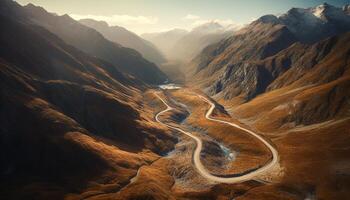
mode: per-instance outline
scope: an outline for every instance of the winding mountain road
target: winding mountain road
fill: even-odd
[[[210,116],[215,108],[215,104],[210,101],[206,97],[199,95],[198,96],[210,105],[210,109],[206,113],[205,117],[209,120],[229,125],[242,130],[255,137],[260,141],[267,147],[268,147],[272,154],[272,159],[269,163],[246,174],[236,176],[232,177],[221,177],[213,175],[209,172],[206,169],[203,165],[200,159],[200,154],[202,150],[203,146],[202,140],[199,137],[195,136],[189,132],[185,131],[180,128],[169,125],[159,120],[159,116],[166,112],[174,109],[168,105],[157,93],[154,94],[168,107],[164,110],[159,112],[155,117],[156,121],[163,125],[164,125],[170,128],[178,131],[190,137],[196,141],[196,146],[195,150],[193,154],[193,162],[195,167],[200,174],[202,176],[207,179],[215,182],[224,183],[238,183],[253,179],[270,169],[276,164],[277,164],[279,159],[277,150],[268,142],[264,138],[257,134],[253,132],[234,123],[212,118],[211,116]]]

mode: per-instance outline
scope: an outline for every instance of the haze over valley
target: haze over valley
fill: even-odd
[[[58,2],[38,0],[0,0],[0,153],[1,199],[26,199],[105,200],[109,199],[132,200],[222,200],[279,199],[283,200],[350,199],[350,2],[338,0],[323,3],[316,0],[305,2],[294,0],[277,2],[268,0],[260,1],[194,1],[190,3],[152,0],[144,1],[86,1]]]

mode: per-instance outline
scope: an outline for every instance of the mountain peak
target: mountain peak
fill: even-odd
[[[43,12],[47,12],[43,7],[37,6],[31,3],[28,3],[28,4],[24,6],[24,7],[33,11]]]
[[[279,23],[279,19],[274,15],[270,14],[271,15],[265,15],[261,17],[252,23],[258,24],[256,23],[270,23],[275,24]]]
[[[303,9],[305,8],[292,8],[286,13],[280,16],[279,20],[290,29],[293,33],[297,35],[300,40],[306,42],[311,42],[316,41],[322,38],[328,37],[336,33],[347,32],[350,28],[350,17],[345,11],[347,7],[340,8],[334,6],[327,3],[322,4],[314,7]]]
[[[349,8],[345,6],[343,8],[339,8],[326,3],[325,3],[311,9],[312,14],[318,18],[325,22],[332,21],[344,22],[348,23],[350,22],[350,18],[348,15]]]
[[[38,7],[34,5],[35,4],[29,3],[25,6],[28,7]]]
[[[87,25],[93,26],[106,27],[106,28],[109,27],[108,23],[104,21],[100,21],[89,18],[85,18],[87,19],[80,19],[79,22],[84,24]]]
[[[324,13],[329,11],[331,9],[335,9],[337,8],[327,3],[322,3],[324,4],[319,5],[312,9],[311,10],[314,15],[319,18],[323,18],[321,17],[324,16]]]
[[[205,32],[203,33],[211,32],[215,32],[219,30],[222,30],[224,27],[220,24],[218,22],[212,21],[211,22],[205,23],[196,27],[192,29],[192,32]]]
[[[61,16],[62,18],[72,20],[74,19],[72,18],[67,14],[65,14]]]
[[[31,3],[26,4],[28,5],[23,6],[23,7],[26,11],[31,13],[37,16],[40,16],[44,18],[49,17],[52,15],[57,16],[58,16],[58,14],[49,12],[44,8],[40,6],[35,5]]]

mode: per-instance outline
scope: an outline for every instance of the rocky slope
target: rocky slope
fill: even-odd
[[[231,98],[245,92],[249,99],[261,91],[260,86],[265,84],[264,79],[260,76],[264,76],[264,71],[254,66],[254,61],[266,58],[289,46],[297,40],[290,31],[284,26],[270,20],[270,16],[266,16],[254,22],[247,27],[241,30],[233,36],[207,47],[194,59],[189,67],[192,72],[195,76],[194,82],[201,82],[201,80],[207,80],[202,85],[212,96],[223,91],[229,91],[230,93],[225,94],[225,98]]]
[[[270,83],[266,84],[265,93],[257,97],[250,102],[242,105],[242,108],[247,107],[251,104],[254,104],[255,99],[270,99],[274,98],[274,101],[268,101],[257,106],[270,111],[264,114],[264,118],[259,119],[259,124],[263,127],[265,123],[274,123],[279,127],[286,123],[292,123],[291,125],[296,126],[300,124],[308,125],[325,121],[335,118],[342,118],[347,116],[349,94],[347,90],[349,86],[350,67],[349,63],[350,59],[349,55],[350,47],[350,33],[340,35],[329,38],[313,45],[305,45],[298,43],[283,51],[274,56],[270,57],[257,65],[264,68],[268,72],[270,79]],[[277,114],[279,117],[274,120],[266,120]],[[279,103],[282,105],[278,108],[268,107]],[[245,109],[246,117],[249,117],[249,112]],[[286,98],[291,99],[286,102]],[[283,69],[281,72],[277,69]],[[282,63],[288,63],[287,65]]]
[[[345,156],[350,152],[347,144],[350,140],[349,136],[350,104],[350,37],[347,7],[340,9],[327,4],[323,4],[314,8],[304,9],[292,9],[280,17],[269,15],[262,17],[227,39],[206,47],[192,62],[191,68],[195,75],[192,84],[203,88],[217,100],[225,105],[230,114],[268,138],[275,144],[280,155],[280,163],[283,170],[283,178],[277,183],[254,188],[236,199],[298,199],[298,194],[303,194],[303,199],[345,199],[349,197],[349,193],[345,188],[350,186],[349,171],[349,158]],[[279,196],[283,192],[283,197]]]
[[[160,51],[151,43],[141,38],[134,33],[122,27],[116,26],[109,26],[106,22],[102,21],[98,21],[91,19],[83,19],[78,21],[79,22],[98,31],[107,39],[114,42],[122,45],[122,46],[134,49],[141,53],[143,57],[150,61],[155,63],[158,65],[166,62],[166,60]]]
[[[266,91],[266,88],[272,89],[278,87],[274,85],[287,85],[306,73],[309,68],[321,62],[324,57],[329,53],[335,44],[337,39],[329,39],[328,42],[319,42],[313,45],[308,43],[313,42],[307,39],[309,33],[311,38],[319,41],[324,37],[332,35],[338,35],[350,29],[348,21],[349,17],[340,9],[326,4],[314,8],[304,9],[292,9],[278,18],[272,15],[267,15],[260,18],[227,39],[223,40],[216,44],[211,45],[207,47],[191,62],[190,69],[196,77],[193,82],[199,85],[212,95],[218,95],[225,99],[231,99],[240,95],[241,101],[247,101]],[[309,18],[315,18],[326,21],[322,23],[322,30],[328,30],[319,32],[313,35],[315,28],[308,24]],[[279,82],[271,83],[276,79],[283,75],[289,68],[293,68]],[[291,66],[298,65],[298,71]],[[293,23],[294,20],[298,21],[298,24]],[[302,33],[307,35],[300,35]]]
[[[115,66],[97,58],[88,55],[67,44],[55,35],[41,27],[18,20],[13,16],[5,16],[1,12],[0,19],[0,45],[0,81],[0,119],[1,123],[0,132],[1,187],[0,192],[2,197],[6,199],[19,199],[36,197],[34,199],[61,199],[69,193],[76,193],[89,196],[91,192],[85,195],[84,191],[99,191],[117,190],[127,183],[136,173],[138,168],[157,159],[157,154],[170,150],[176,140],[165,131],[158,128],[152,119],[153,115],[148,112],[149,108],[142,103],[141,90],[146,89],[146,85],[119,72]]]
[[[4,15],[11,16],[15,16],[27,23],[35,24],[43,27],[57,35],[67,43],[91,55],[98,57],[107,61],[114,65],[120,71],[135,77],[148,83],[156,84],[161,83],[166,80],[166,76],[160,71],[156,65],[146,60],[135,50],[123,47],[119,44],[110,41],[104,38],[100,33],[93,29],[83,25],[66,15],[59,16],[48,12],[44,9],[31,4],[23,7],[16,3],[10,0],[1,1],[1,11]]]
[[[310,46],[305,46],[297,44],[269,59],[265,64],[277,70],[281,62],[286,59],[290,59],[291,66],[287,65],[287,70],[270,84],[264,93],[243,104],[234,106],[230,113],[240,119],[273,141],[280,154],[281,164],[284,169],[284,177],[280,183],[281,187],[290,188],[286,191],[299,191],[307,197],[318,199],[346,199],[350,195],[346,188],[350,186],[349,171],[349,159],[346,155],[350,153],[348,146],[349,141],[350,119],[350,78],[349,51],[350,34],[346,33],[323,41]],[[248,199],[255,198],[268,199],[270,195],[278,193],[278,188],[261,187],[250,191],[241,198]],[[298,54],[294,53],[288,56],[287,51],[297,50]]]
[[[299,8],[292,8],[286,13],[278,17],[278,21],[286,26],[297,36],[300,41],[308,43],[316,42],[322,39],[327,37],[336,35],[350,30],[350,17],[347,13],[345,9],[335,7],[329,4],[325,3],[318,6],[310,8],[305,9]]]

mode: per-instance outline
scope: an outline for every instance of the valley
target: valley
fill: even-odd
[[[31,0],[1,0],[0,8],[0,198],[7,200],[31,199],[36,200],[234,200],[328,200],[350,198],[350,30],[350,4],[342,1],[332,1],[320,4],[315,1],[291,1],[257,4],[253,9],[250,2],[219,0],[220,3],[197,1],[189,3],[148,0],[143,3],[121,1],[57,2],[38,0],[35,6]]]
[[[156,115],[156,120],[160,123],[170,128],[180,132],[190,137],[196,141],[196,146],[195,150],[193,154],[193,158],[194,165],[200,174],[207,179],[211,181],[223,183],[237,183],[252,179],[275,165],[278,161],[278,154],[276,150],[266,141],[261,137],[255,133],[230,122],[214,119],[210,117],[211,114],[215,108],[215,104],[210,102],[209,100],[202,96],[198,96],[210,105],[210,109],[206,113],[205,117],[209,120],[230,125],[237,128],[242,130],[254,136],[258,139],[268,147],[272,153],[272,161],[267,165],[251,172],[251,170],[247,173],[243,172],[242,174],[235,175],[237,174],[226,174],[220,175],[224,177],[214,176],[206,171],[205,167],[200,160],[200,156],[202,151],[203,145],[202,140],[188,132],[176,127],[162,123],[158,118],[162,113],[167,112],[172,110],[173,108],[168,105],[158,94],[155,95],[165,104],[167,108]],[[229,177],[232,176],[232,178]]]

